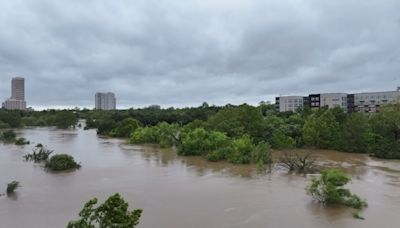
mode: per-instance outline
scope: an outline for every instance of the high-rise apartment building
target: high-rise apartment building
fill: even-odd
[[[25,92],[24,79],[25,78],[19,77],[14,77],[13,79],[12,77],[11,90],[11,97],[5,101],[2,105],[3,108],[10,110],[26,110]]]
[[[115,110],[116,108],[116,101],[115,94],[111,92],[105,93],[104,93],[99,92],[95,94],[95,107],[96,109],[105,110]]]

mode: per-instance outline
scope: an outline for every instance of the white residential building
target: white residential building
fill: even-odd
[[[19,77],[13,77],[12,80],[11,93],[11,97],[4,102],[3,101],[2,107],[9,110],[26,110],[25,92],[24,79],[25,78]]]
[[[296,112],[299,108],[303,108],[304,103],[304,99],[303,96],[282,96],[276,98],[276,107],[277,111],[281,112],[285,112],[289,111]]]
[[[378,112],[380,107],[383,105],[391,103],[400,103],[400,87],[397,87],[397,91],[392,91],[374,92],[350,94],[342,93],[332,93],[314,94],[310,94],[306,97],[300,96],[286,96],[276,97],[276,111],[281,112],[292,111],[294,112],[298,110],[298,108],[305,107],[309,107],[313,109],[317,109],[323,107],[327,107],[331,108],[338,107],[342,108],[346,112],[364,112],[369,113]]]
[[[330,108],[339,107],[345,110],[347,110],[347,94],[345,93],[322,93],[324,94],[320,94],[320,107],[328,107]]]
[[[116,108],[116,101],[115,94],[111,92],[105,93],[104,93],[99,92],[95,94],[95,107],[96,109],[107,110],[115,110]]]
[[[397,91],[372,92],[366,93],[360,93],[354,94],[354,111],[359,112],[364,112],[368,113],[373,112],[377,112],[381,106],[386,104],[400,102],[400,92],[399,87]]]
[[[2,107],[8,110],[25,110],[26,108],[26,102],[24,101],[13,99],[9,98],[11,99],[8,99],[4,102],[3,103]]]

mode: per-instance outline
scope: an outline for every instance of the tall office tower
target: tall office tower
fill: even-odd
[[[111,92],[105,93],[104,93],[99,92],[95,94],[95,107],[96,109],[107,110],[115,110],[116,108],[116,101],[115,94]]]
[[[12,78],[11,95],[12,96],[8,99],[2,104],[3,108],[10,110],[25,110],[26,108],[25,94],[24,83],[24,78],[20,77],[14,77],[16,78]]]
[[[24,83],[24,78],[20,77],[14,77],[16,78],[12,78],[12,92],[11,99],[20,100],[25,100]]]

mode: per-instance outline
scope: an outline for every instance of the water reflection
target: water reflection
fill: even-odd
[[[12,200],[15,201],[18,199],[18,192],[14,192],[12,193],[8,193],[6,194],[7,198]]]

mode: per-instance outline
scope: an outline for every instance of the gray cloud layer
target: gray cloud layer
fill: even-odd
[[[8,98],[10,91],[10,78],[19,75],[26,77],[27,103],[34,106],[93,106],[95,91],[112,91],[116,93],[119,107],[138,106],[154,104],[183,106],[198,105],[203,101],[216,104],[235,103],[255,103],[262,100],[272,100],[276,94],[306,94],[312,92],[349,92],[379,90],[393,90],[400,82],[400,0],[340,0],[336,1],[302,0],[273,1],[269,0],[139,0],[120,1],[96,0],[88,1],[15,0],[0,2],[0,99]]]

